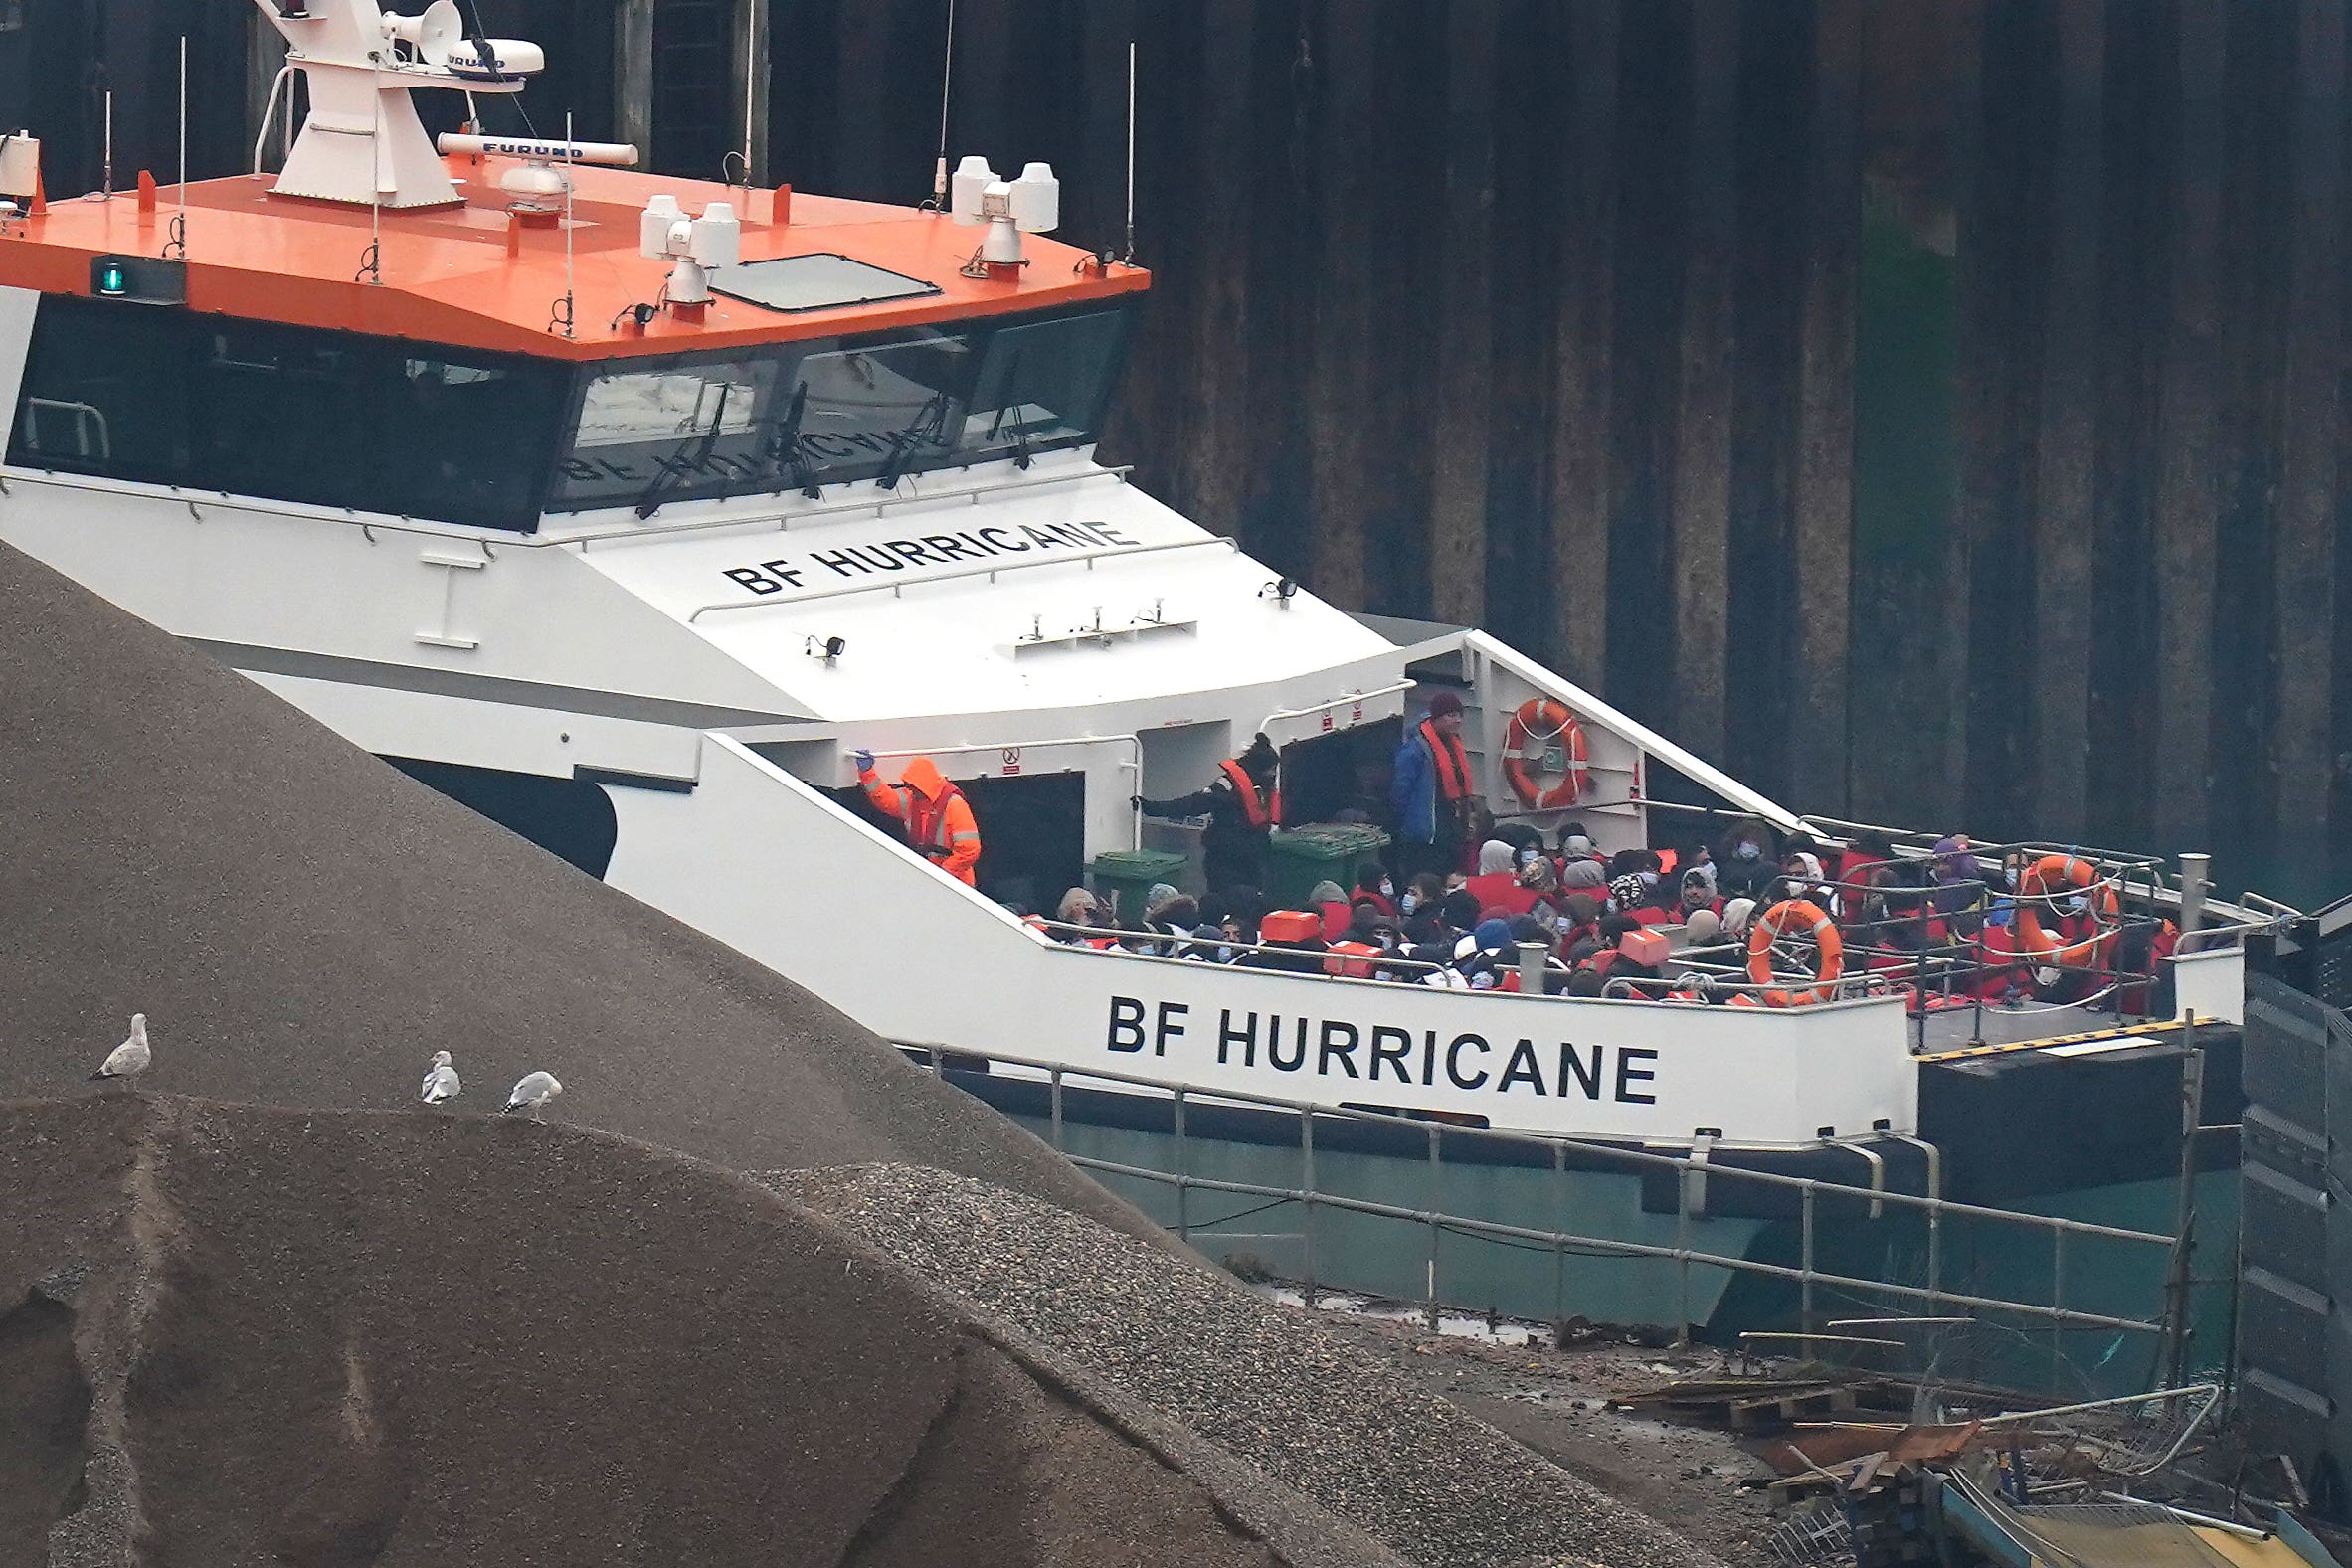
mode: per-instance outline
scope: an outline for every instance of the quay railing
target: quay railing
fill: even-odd
[[[1446,1233],[1552,1253],[1554,1322],[1566,1318],[1566,1259],[1570,1254],[1671,1263],[1677,1271],[1678,1342],[1689,1342],[1693,1268],[1712,1268],[1794,1284],[1802,1334],[1812,1337],[1821,1318],[1820,1294],[1919,1304],[1925,1315],[1947,1307],[2025,1319],[2047,1328],[2054,1385],[2064,1358],[2059,1340],[2068,1329],[2147,1336],[2159,1346],[2151,1367],[2177,1364],[2189,1327],[2185,1290],[2187,1230],[2177,1235],[1967,1203],[1942,1197],[1942,1151],[1922,1139],[1886,1133],[1924,1154],[1927,1193],[1903,1193],[1885,1186],[1885,1157],[1853,1140],[1828,1140],[1870,1163],[1869,1186],[1711,1163],[1708,1155],[1738,1146],[1719,1141],[1688,1154],[1633,1148],[1595,1139],[1542,1135],[1434,1120],[1424,1122],[1432,1201],[1419,1207],[1373,1201],[1331,1190],[1316,1179],[1317,1123],[1374,1124],[1390,1130],[1412,1124],[1399,1115],[1237,1090],[1167,1082],[1115,1070],[998,1054],[980,1058],[921,1043],[903,1042],[943,1078],[960,1061],[1022,1069],[1046,1077],[1049,1141],[1076,1165],[1091,1172],[1174,1189],[1176,1235],[1187,1243],[1217,1222],[1194,1223],[1192,1195],[1214,1193],[1300,1205],[1304,1288],[1311,1304],[1319,1290],[1315,1216],[1323,1209],[1411,1225],[1424,1237],[1421,1309],[1433,1332],[1441,1311],[1480,1308],[1441,1300],[1438,1269]],[[1565,1210],[1571,1157],[1635,1170],[1673,1173],[1677,1195],[1673,1246],[1509,1223],[1447,1211],[1434,1201],[1448,1137],[1545,1153]],[[1252,1107],[1297,1118],[1300,1181],[1295,1185],[1192,1175],[1186,1113],[1201,1103]],[[1066,1096],[1072,1080],[1154,1091],[1171,1100],[1174,1171],[1071,1152],[1066,1134]],[[1800,1258],[1794,1266],[1700,1247],[1692,1236],[1710,1183],[1747,1182],[1796,1194]],[[1956,1288],[1944,1278],[1946,1223],[1964,1219],[2047,1238],[2051,1286],[2048,1302],[2018,1300]],[[1823,1204],[1851,1204],[1876,1221],[1893,1209],[1922,1216],[1926,1240],[1923,1282],[1863,1278],[1819,1266]],[[2067,1306],[2069,1245],[2091,1241],[2162,1250],[2169,1261],[2158,1311],[2131,1317]]]

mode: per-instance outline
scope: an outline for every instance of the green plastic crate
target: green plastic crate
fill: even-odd
[[[1088,864],[1090,883],[1097,895],[1110,899],[1122,919],[1140,921],[1144,915],[1144,901],[1151,886],[1157,883],[1176,885],[1188,860],[1184,854],[1153,850],[1105,851]]]
[[[1328,880],[1351,893],[1362,875],[1377,862],[1390,837],[1384,831],[1366,824],[1305,824],[1293,829],[1276,829],[1270,836],[1267,861],[1270,907],[1304,909],[1315,884]]]

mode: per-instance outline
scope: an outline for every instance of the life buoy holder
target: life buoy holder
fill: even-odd
[[[1775,904],[1755,919],[1748,934],[1747,968],[1750,977],[1758,986],[1771,986],[1778,976],[1773,966],[1773,948],[1784,935],[1810,935],[1818,951],[1813,986],[1804,990],[1768,989],[1761,993],[1764,1004],[1774,1007],[1802,1006],[1827,1001],[1835,994],[1835,984],[1843,973],[1843,936],[1829,915],[1806,900],[1790,899]]]
[[[1537,810],[1572,807],[1579,801],[1589,782],[1587,744],[1579,720],[1557,700],[1537,697],[1519,706],[1508,730],[1504,761],[1505,776],[1524,806]],[[1547,785],[1541,780],[1556,775],[1557,782]]]
[[[2018,955],[2042,963],[2074,967],[2102,966],[2120,930],[2119,901],[2112,881],[2101,877],[2092,862],[2076,856],[2053,854],[2038,859],[2020,877],[2016,919]],[[2037,900],[2051,899],[2064,890],[2087,895],[2098,933],[2073,943],[2064,943],[2045,929]]]

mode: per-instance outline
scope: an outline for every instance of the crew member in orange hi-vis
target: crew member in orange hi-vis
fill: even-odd
[[[914,757],[905,764],[897,786],[885,783],[875,774],[873,754],[862,749],[854,754],[859,783],[875,810],[898,819],[910,845],[965,885],[976,886],[975,868],[982,852],[981,836],[968,800],[927,757]]]

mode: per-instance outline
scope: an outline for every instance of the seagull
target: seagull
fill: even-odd
[[[421,1099],[425,1105],[434,1105],[452,1098],[461,1092],[458,1076],[453,1068],[452,1053],[442,1049],[434,1054],[421,1088]]]
[[[91,1082],[132,1077],[148,1069],[152,1058],[146,1028],[146,1016],[141,1012],[131,1016],[129,1036],[108,1054],[96,1073],[90,1075]]]
[[[501,1114],[511,1113],[521,1110],[528,1110],[534,1120],[538,1120],[541,1109],[548,1101],[563,1092],[563,1086],[554,1076],[544,1071],[536,1071],[527,1075],[516,1083]]]

